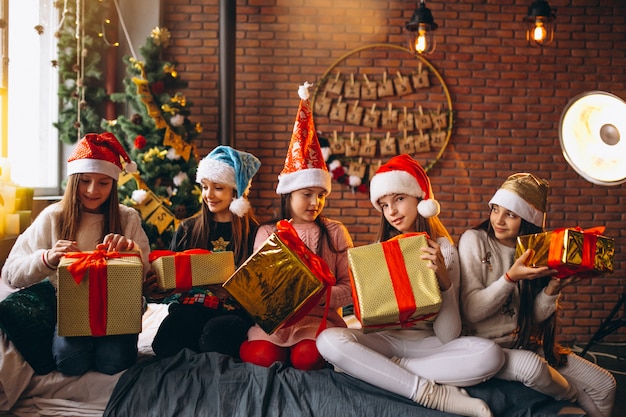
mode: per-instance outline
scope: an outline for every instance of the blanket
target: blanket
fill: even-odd
[[[146,361],[133,366],[123,374],[114,389],[105,411],[104,417],[117,417],[133,415],[140,409],[142,416],[166,417],[171,416],[283,417],[302,416],[321,417],[344,416],[375,417],[391,416],[453,417],[449,414],[424,408],[409,400],[361,381],[329,368],[317,371],[300,371],[276,363],[268,368],[238,362],[229,357],[216,353],[200,353],[184,350],[173,357]],[[496,417],[523,417],[584,416],[583,411],[567,402],[560,402],[516,383],[493,379],[479,385],[466,389],[471,395],[486,400]]]
[[[13,293],[0,302],[0,328],[37,374],[41,375],[49,373],[56,368],[52,353],[52,343],[53,335],[56,324],[56,292],[50,281],[46,280]]]

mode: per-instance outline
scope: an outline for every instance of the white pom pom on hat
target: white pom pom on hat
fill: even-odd
[[[378,211],[382,211],[378,201],[381,197],[392,194],[404,194],[416,197],[422,200],[417,205],[418,212],[422,217],[427,218],[437,216],[440,212],[440,206],[437,200],[435,200],[430,181],[425,171],[418,162],[405,153],[394,157],[384,164],[377,170],[370,183],[370,199],[372,204]]]

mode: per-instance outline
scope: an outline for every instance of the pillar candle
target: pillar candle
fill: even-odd
[[[11,182],[10,164],[8,159],[6,158],[0,158],[0,181],[6,183]]]
[[[5,233],[5,211],[4,206],[0,205],[0,237],[4,237]]]
[[[5,231],[6,235],[18,235],[20,232],[20,218],[19,214],[15,213],[9,213],[5,215]]]
[[[16,187],[8,184],[0,184],[0,192],[2,196],[4,208],[6,213],[13,213],[16,209],[15,205],[16,201]]]

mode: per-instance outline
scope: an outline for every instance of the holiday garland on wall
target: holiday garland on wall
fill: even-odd
[[[318,134],[329,170],[334,180],[356,191],[367,193],[369,180],[386,160],[401,153],[409,154],[419,161],[427,172],[441,157],[449,141],[453,125],[452,101],[445,82],[434,66],[422,56],[415,56],[406,48],[391,44],[371,44],[356,49],[345,54],[330,66],[316,85],[313,101],[314,112]]]
[[[111,101],[128,103],[133,112],[130,116],[120,115],[114,120],[103,121],[102,128],[113,133],[124,143],[131,159],[137,163],[139,174],[128,174],[120,178],[119,185],[120,201],[137,209],[143,220],[143,224],[153,249],[167,248],[179,221],[196,213],[201,209],[200,189],[194,181],[198,160],[194,139],[202,132],[201,125],[189,120],[191,104],[180,91],[188,85],[180,79],[174,63],[162,60],[162,52],[169,46],[171,35],[167,29],[157,27],[152,31],[145,44],[140,49],[143,61],[131,56],[123,57],[127,67],[127,76],[123,81],[125,92],[111,95]]]

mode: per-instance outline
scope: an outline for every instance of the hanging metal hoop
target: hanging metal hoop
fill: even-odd
[[[447,118],[446,137],[441,147],[435,157],[423,166],[426,171],[430,170],[442,157],[444,152],[448,145],[452,132],[454,122],[452,100],[447,86],[442,76],[432,63],[422,56],[413,54],[408,48],[396,44],[380,43],[375,43],[362,46],[345,53],[329,66],[316,84],[312,97],[311,107],[315,109],[315,101],[321,89],[326,83],[332,72],[349,58],[364,51],[379,49],[403,52],[409,54],[427,67],[436,77],[442,89],[443,94],[445,95],[448,113]]]

